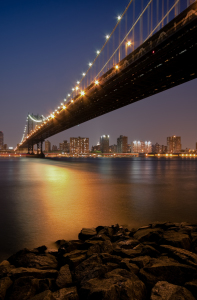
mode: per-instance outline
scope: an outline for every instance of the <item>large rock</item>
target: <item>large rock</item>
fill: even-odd
[[[139,271],[139,269],[137,265],[133,263],[131,263],[129,258],[126,258],[122,260],[121,261],[119,264],[119,268],[127,270],[134,273],[135,274],[137,274]]]
[[[196,268],[187,265],[181,264],[172,259],[166,258],[162,258],[162,257],[158,259],[151,259],[148,265],[147,265],[142,269],[140,271],[140,275],[142,279],[149,287],[153,287],[158,281],[167,281],[170,283],[178,285],[184,285],[185,282],[192,279],[196,276],[197,272]]]
[[[162,238],[163,234],[163,230],[159,228],[149,228],[147,229],[142,229],[137,231],[133,236],[133,237],[141,242],[149,241],[152,242],[157,242]]]
[[[16,267],[36,268],[37,269],[56,269],[57,267],[57,261],[55,257],[53,255],[49,254],[36,254],[27,249],[23,249],[10,257],[8,260],[8,261]]]
[[[31,298],[28,299],[30,300],[55,300],[55,298],[53,296],[52,292],[48,290],[49,291],[45,291],[43,292],[38,294]]]
[[[136,264],[140,269],[143,268],[151,261],[151,257],[150,256],[146,256],[147,255],[143,256],[139,256],[135,258],[130,259],[130,262]]]
[[[58,274],[58,271],[56,270],[42,270],[34,268],[28,268],[18,267],[20,268],[15,268],[11,269],[9,273],[8,272],[8,276],[14,279],[16,279],[22,277],[32,276],[35,278],[41,279],[46,278],[56,278]]]
[[[68,288],[64,288],[57,291],[53,293],[53,298],[54,296],[55,300],[79,300],[79,298],[76,287],[72,287]]]
[[[133,239],[129,238],[130,239],[119,241],[117,244],[117,246],[121,247],[119,248],[128,249],[132,249],[139,244],[139,241],[137,239]]]
[[[161,245],[161,250],[168,253],[169,256],[171,256],[177,260],[181,262],[192,266],[197,267],[197,254],[191,252],[187,250],[171,246],[165,245]]]
[[[120,269],[116,269],[106,274],[104,278],[97,278],[86,281],[83,285],[80,290],[80,297],[83,299],[93,300],[97,299],[108,300],[118,300],[122,299],[127,300],[133,299],[138,300],[146,300],[146,289],[144,284],[136,275],[125,270]]]
[[[179,231],[177,232],[173,230],[169,230],[164,233],[162,241],[162,244],[169,245],[176,247],[181,248],[188,250],[190,250],[191,245],[191,241],[189,235],[186,233],[181,232]]]
[[[11,266],[9,262],[10,261],[5,260],[1,262],[0,265],[0,278],[7,276],[7,275],[12,268],[14,268],[14,266]]]
[[[68,253],[64,254],[62,258],[62,263],[65,264],[69,264],[69,265],[71,268],[72,269],[76,267],[78,265],[84,260],[87,258],[87,250],[75,250]]]
[[[186,288],[176,285],[171,284],[165,281],[159,281],[153,288],[151,294],[151,300],[195,300],[195,299],[191,293],[191,292],[186,289]]]
[[[187,282],[186,281],[185,286],[193,295],[197,300],[197,279],[193,280],[189,282]]]
[[[100,257],[96,254],[85,260],[79,265],[75,268],[74,277],[77,282],[86,281],[93,278],[102,276],[103,275],[106,273],[107,269],[102,263],[102,261]]]
[[[95,228],[83,228],[79,234],[78,236],[80,240],[84,241],[87,240],[92,237],[98,234],[97,233],[97,232]]]
[[[70,286],[72,283],[72,276],[68,265],[63,265],[65,266],[61,267],[56,280],[56,283],[59,288],[64,288]]]
[[[38,293],[39,291],[39,280],[32,277],[24,277],[16,279],[12,288],[12,290],[9,297],[9,300],[26,300],[32,297]]]
[[[4,300],[6,295],[6,293],[8,289],[12,284],[12,280],[8,277],[3,277],[5,278],[0,279],[0,300]]]

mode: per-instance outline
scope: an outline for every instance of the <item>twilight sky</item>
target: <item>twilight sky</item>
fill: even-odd
[[[71,90],[76,81],[81,79],[81,73],[88,69],[88,63],[94,59],[96,50],[101,48],[105,41],[105,35],[111,32],[117,21],[116,17],[123,12],[130,0],[77,0],[73,1],[67,0],[0,0],[0,131],[4,131],[4,142],[11,146],[15,147],[21,140],[27,113],[42,114],[46,116],[54,110]],[[166,137],[172,135],[179,135],[182,139],[182,147],[194,148],[197,141],[196,129],[197,125],[196,111],[197,111],[196,91],[197,79],[154,96],[145,99],[75,127],[50,138],[51,143],[57,145],[64,140],[73,137],[81,136],[90,138],[90,147],[98,143],[100,135],[110,134],[110,144],[117,143],[117,137],[121,134],[128,136],[129,143],[136,139],[141,140],[149,140],[155,143],[166,144]]]

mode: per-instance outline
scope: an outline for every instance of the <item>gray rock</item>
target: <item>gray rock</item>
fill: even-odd
[[[31,300],[55,300],[51,291],[47,290],[48,291],[45,291],[34,296],[34,297],[28,299]]]
[[[132,249],[139,244],[139,241],[138,240],[129,238],[130,239],[119,241],[117,244],[117,246],[124,249]]]
[[[182,263],[184,263],[192,266],[197,267],[197,254],[191,252],[187,250],[171,246],[165,245],[161,245],[161,250],[165,251],[166,252],[171,256]]]
[[[14,265],[16,267],[37,268],[38,269],[56,269],[57,267],[57,261],[55,257],[53,255],[47,254],[38,255],[32,252],[27,249],[24,249],[20,251],[13,255],[8,259],[10,263]]]
[[[80,240],[84,241],[98,234],[97,233],[97,232],[95,228],[83,228],[79,234],[79,236],[78,236]]]
[[[69,264],[69,265],[71,268],[72,269],[79,265],[81,262],[87,258],[87,250],[75,250],[63,255],[63,264]]]
[[[142,229],[137,231],[133,236],[133,237],[141,242],[149,241],[152,242],[157,242],[162,238],[163,234],[163,230],[159,228],[149,228],[147,229]]]
[[[197,279],[193,280],[189,282],[187,282],[186,281],[185,286],[193,295],[197,300]]]
[[[146,256],[141,256],[134,258],[130,259],[130,262],[136,264],[140,269],[145,267],[150,262],[151,258],[152,257],[148,256],[144,255]]]
[[[72,287],[68,288],[64,288],[57,291],[53,293],[53,298],[54,296],[55,300],[79,300],[79,298],[76,287]]]
[[[175,247],[182,248],[188,250],[190,250],[191,245],[191,241],[189,235],[185,233],[179,232],[173,231],[175,230],[169,230],[171,231],[166,231],[163,236],[163,238],[161,243],[166,245],[170,245]]]
[[[22,277],[32,276],[35,278],[41,279],[42,278],[56,278],[58,274],[58,271],[56,270],[42,270],[34,268],[28,268],[18,267],[20,268],[15,268],[11,269],[9,273],[8,274],[11,278],[16,279]]]
[[[86,281],[93,278],[102,276],[103,275],[106,273],[107,269],[102,263],[102,261],[99,255],[96,254],[85,260],[81,263],[75,268],[74,277],[77,282]]]
[[[176,285],[171,284],[165,281],[159,281],[153,288],[151,294],[151,300],[195,300],[195,299],[191,293],[191,292],[186,289],[186,288]]]
[[[122,299],[127,300],[133,299],[140,300],[146,300],[146,289],[144,283],[138,279],[136,275],[125,270],[119,269],[115,269],[105,275],[105,278],[99,278],[91,279],[83,284],[80,290],[80,297],[83,299],[96,300],[94,299],[111,300],[118,300]]]
[[[12,268],[14,268],[14,266],[10,265],[9,261],[5,260],[1,262],[0,265],[0,278],[7,276],[7,275]]]
[[[56,280],[56,283],[59,288],[64,288],[70,286],[72,283],[72,276],[68,265],[63,265],[65,266],[61,267]]]
[[[8,289],[12,284],[12,280],[8,277],[3,277],[5,278],[0,279],[0,300],[4,300],[6,295],[6,293]]]
[[[24,277],[16,279],[13,285],[12,290],[9,297],[9,300],[26,300],[32,297],[38,293],[39,291],[39,280],[32,277]]]
[[[157,259],[151,259],[148,265],[147,265],[142,269],[140,271],[140,275],[142,279],[149,287],[153,287],[158,281],[167,281],[170,283],[178,285],[183,285],[186,281],[190,280],[196,276],[197,272],[196,268],[176,262],[175,260],[164,257],[161,257]]]

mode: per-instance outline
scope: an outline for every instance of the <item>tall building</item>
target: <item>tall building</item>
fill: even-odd
[[[151,153],[152,151],[152,142],[148,141],[133,141],[132,150],[133,153]]]
[[[70,140],[70,154],[85,154],[89,153],[89,138],[80,137],[76,138],[75,137],[71,137]]]
[[[175,136],[170,136],[172,137],[167,137],[167,152],[170,153],[180,153],[181,151],[181,137]]]
[[[109,147],[109,152],[112,153],[117,153],[117,146],[118,145],[114,144],[110,146]]]
[[[3,149],[4,141],[4,135],[2,131],[0,131],[0,149]]]
[[[117,152],[120,153],[127,153],[128,151],[127,147],[128,143],[128,137],[126,136],[120,135],[119,139],[118,137],[117,140]]]
[[[70,143],[67,142],[67,140],[64,140],[62,144],[62,150],[67,153],[71,152],[70,151]]]
[[[50,141],[46,140],[48,141],[45,141],[45,152],[50,152],[51,150],[51,145]]]
[[[57,151],[57,146],[55,145],[52,146],[52,151]]]
[[[109,135],[102,135],[100,138],[100,144],[101,152],[104,153],[109,153]]]

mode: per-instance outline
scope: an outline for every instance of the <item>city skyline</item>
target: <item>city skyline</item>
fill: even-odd
[[[0,75],[1,79],[0,88],[0,99],[1,103],[0,118],[0,129],[4,134],[4,143],[14,147],[20,142],[25,124],[26,117],[28,112],[37,113],[46,115],[60,103],[73,84],[79,77],[82,71],[87,69],[88,62],[92,60],[95,55],[95,51],[101,47],[104,41],[105,35],[111,31],[116,23],[118,14],[122,13],[129,1],[101,1],[93,6],[89,0],[84,3],[77,2],[77,6],[70,3],[65,5],[64,1],[52,1],[48,4],[44,1],[32,4],[21,1],[8,0],[0,2],[1,37],[4,41],[2,45],[2,55],[0,59],[1,66]],[[195,112],[197,108],[197,103],[195,98],[196,84],[196,79],[182,85],[122,108],[70,129],[50,138],[51,144],[57,144],[59,140],[65,140],[72,136],[89,136],[91,146],[97,144],[101,135],[106,134],[111,137],[111,144],[116,143],[117,136],[126,135],[129,141],[137,139],[142,140],[150,140],[154,143],[164,144],[167,136],[176,135],[182,137],[182,148],[188,148],[195,149],[195,144],[197,139],[195,130],[197,123]],[[79,22],[73,20],[73,14]],[[94,24],[93,28],[88,24]]]

